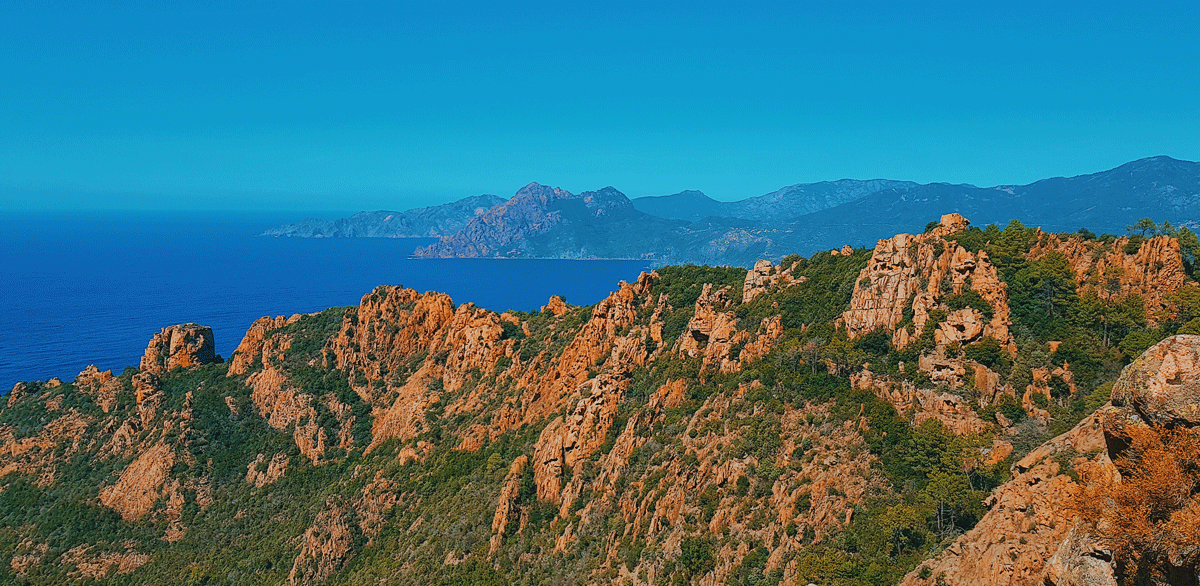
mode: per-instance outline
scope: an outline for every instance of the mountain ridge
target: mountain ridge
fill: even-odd
[[[332,220],[311,218],[265,231],[262,235],[277,237],[333,238],[366,237],[414,238],[437,237],[457,232],[473,217],[505,201],[503,197],[487,194],[468,197],[441,205],[410,209],[402,212],[382,210],[370,212],[360,212],[349,217]]]
[[[1052,177],[1028,184],[985,187],[962,184],[847,179],[789,186],[768,194],[724,203],[693,190],[671,195],[630,199],[611,186],[597,191],[530,199],[526,193],[517,204],[505,200],[485,212],[461,217],[462,228],[414,254],[426,258],[502,258],[644,259],[660,265],[682,263],[751,266],[760,258],[779,259],[790,253],[806,254],[847,244],[862,246],[899,232],[920,230],[927,218],[957,211],[983,225],[994,223],[1002,226],[1017,217],[1054,231],[1071,230],[1084,226],[1116,234],[1146,215],[1179,226],[1200,226],[1200,164],[1157,155],[1130,162],[1110,170],[1070,177]],[[608,216],[575,199],[600,196],[609,212]]]

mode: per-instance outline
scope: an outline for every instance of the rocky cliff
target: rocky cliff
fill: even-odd
[[[571,306],[554,296],[539,312],[494,312],[435,293],[380,285],[354,306],[255,321],[227,363],[213,354],[212,330],[191,323],[154,335],[139,366],[114,375],[89,366],[73,381],[19,382],[0,411],[0,577],[39,585],[90,579],[115,583],[273,583],[886,584],[1071,584],[1133,576],[1171,584],[1196,572],[1190,534],[1196,495],[1145,483],[1159,476],[1188,482],[1200,457],[1186,432],[1196,424],[1195,376],[1200,336],[1171,336],[1116,373],[1131,358],[1103,339],[1072,305],[1038,325],[1016,309],[1005,277],[1057,250],[1069,259],[1109,259],[1102,254],[1072,255],[1071,236],[1009,232],[1027,247],[994,263],[991,249],[963,244],[967,219],[950,213],[923,235],[886,238],[872,251],[843,248],[742,269],[672,266],[643,274],[593,306]],[[1185,287],[1176,242],[1163,238],[1103,262],[1124,267],[1130,293]],[[1165,317],[1135,332],[1164,337],[1175,322]],[[530,199],[576,201],[576,196],[531,187]],[[599,200],[576,203],[599,214],[622,213]],[[1161,513],[1141,520],[1136,513],[1151,504]]]
[[[1178,239],[1165,236],[1152,237],[1142,242],[1126,237],[1117,238],[1111,243],[1088,240],[1075,236],[1064,239],[1056,234],[1038,232],[1037,244],[1028,254],[1029,260],[1037,260],[1051,253],[1063,254],[1069,262],[1077,283],[1077,291],[1080,296],[1094,295],[1106,302],[1113,302],[1134,295],[1142,299],[1147,318],[1153,323],[1175,317],[1174,307],[1166,298],[1187,283]]]

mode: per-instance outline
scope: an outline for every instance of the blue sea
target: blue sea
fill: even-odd
[[[227,359],[253,321],[259,317],[312,312],[335,306],[355,305],[378,284],[390,284],[449,293],[457,304],[469,302],[494,310],[535,310],[555,293],[575,304],[592,304],[616,289],[619,280],[633,281],[649,265],[639,261],[410,259],[412,250],[430,239],[308,239],[259,237],[262,230],[300,219],[298,214],[143,213],[0,213],[0,244],[7,253],[0,267],[0,393],[6,393],[16,381],[58,378],[68,381],[89,364],[119,372],[126,366],[136,366],[150,337],[165,326],[193,321],[213,328],[218,353]]]

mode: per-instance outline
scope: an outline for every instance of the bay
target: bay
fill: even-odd
[[[139,212],[61,213],[0,213],[0,244],[6,252],[0,267],[0,392],[6,392],[16,381],[59,377],[67,382],[90,363],[117,373],[127,366],[136,366],[150,337],[165,326],[193,321],[213,328],[218,353],[227,358],[257,317],[315,312],[334,306],[354,305],[377,285],[388,284],[448,293],[458,305],[467,301],[492,310],[537,310],[552,294],[560,294],[571,304],[592,304],[616,289],[620,280],[634,280],[649,265],[641,261],[410,259],[412,250],[432,239],[304,239],[257,237],[263,230],[300,217],[293,213],[157,213]]]

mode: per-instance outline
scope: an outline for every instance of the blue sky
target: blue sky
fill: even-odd
[[[182,209],[319,210],[404,209],[486,192],[507,196],[531,180],[579,191],[613,185],[632,197],[697,189],[724,200],[763,194],[786,184],[852,177],[1001,184],[1098,171],[1153,154],[1200,161],[1200,3],[1066,2],[354,2],[10,2],[0,10],[0,209]]]

